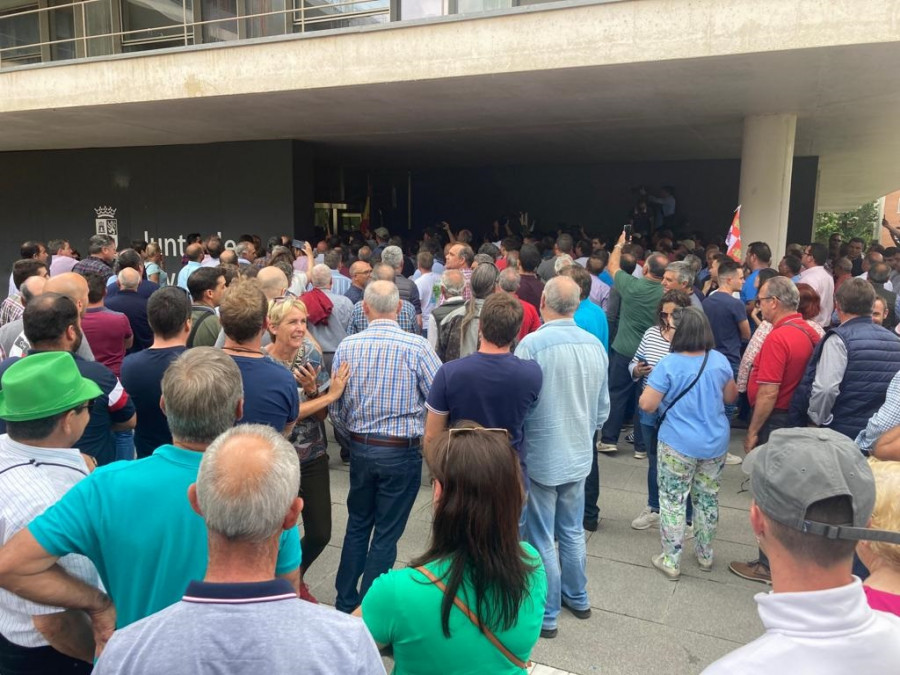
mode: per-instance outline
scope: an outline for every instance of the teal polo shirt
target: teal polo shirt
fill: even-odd
[[[56,503],[32,521],[28,529],[42,547],[55,557],[78,552],[93,562],[116,608],[118,628],[122,628],[179,601],[190,581],[204,579],[207,565],[207,533],[204,521],[191,507],[187,495],[188,487],[196,481],[202,453],[163,444],[149,457],[134,461],[120,461],[101,467],[79,482]],[[298,568],[301,561],[299,530],[295,527],[281,535],[276,574],[285,574]]]

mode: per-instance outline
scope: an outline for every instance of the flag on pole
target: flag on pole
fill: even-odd
[[[363,212],[360,221],[360,230],[363,236],[368,238],[370,234],[371,205],[372,189],[371,180],[368,180],[367,195]]]
[[[742,248],[741,237],[740,214],[741,205],[735,209],[733,219],[726,238],[727,251],[727,255],[737,262],[742,264]]]

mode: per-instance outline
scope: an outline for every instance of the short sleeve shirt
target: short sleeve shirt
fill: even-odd
[[[435,672],[435,664],[441,664],[440,672],[445,675],[469,673],[521,674],[522,670],[509,661],[463,613],[454,608],[449,613],[450,638],[445,637],[441,625],[441,604],[444,594],[420,572],[412,568],[388,571],[376,579],[364,598],[362,606],[363,619],[376,642],[394,646],[395,675]],[[516,622],[510,629],[493,631],[501,643],[520,659],[527,662],[540,633],[547,593],[546,575],[540,558],[533,547],[523,542],[522,549],[533,570],[528,576],[527,591],[519,608]],[[439,578],[447,572],[448,562],[441,560],[426,564],[426,568]],[[468,582],[464,581],[460,597],[466,598],[471,609],[473,594]]]
[[[725,356],[734,367],[740,363],[741,351],[741,338],[739,326],[742,321],[747,321],[747,316],[744,304],[739,300],[728,293],[722,292],[714,292],[703,301],[702,308],[708,317],[714,336],[717,350]]]
[[[657,308],[664,291],[661,283],[642,278],[638,279],[621,270],[615,275],[615,287],[621,298],[621,307],[617,332],[611,348],[630,359],[634,354],[646,329],[655,324],[657,320]]]
[[[82,329],[88,340],[97,361],[108,367],[115,375],[120,375],[122,362],[125,355],[125,340],[133,336],[131,325],[127,317],[122,313],[112,311],[102,307],[87,309],[82,319]]]
[[[187,499],[187,488],[196,481],[202,454],[168,445],[160,448],[149,458],[102,467],[77,483],[61,499],[32,521],[28,528],[39,544],[54,557],[78,552],[93,562],[116,607],[118,629],[179,601],[188,580],[204,578],[207,564],[207,532],[203,518],[194,512]],[[298,528],[292,528],[281,535],[276,574],[284,574],[299,568],[301,559]]]
[[[755,286],[755,282],[760,270],[754,270],[745,278],[740,292],[741,300],[742,302],[747,303],[755,300],[759,291]]]
[[[540,393],[543,377],[542,370],[536,362],[519,358],[512,354],[491,354],[475,353],[442,365],[436,374],[426,402],[426,407],[437,414],[449,416],[449,424],[459,420],[472,420],[488,428],[503,428],[509,431],[511,445],[521,452],[525,417],[537,400]]]
[[[244,414],[239,424],[265,424],[280,432],[290,423],[295,421],[299,414],[299,398],[296,381],[291,373],[284,367],[267,358],[256,358],[240,356],[233,356],[241,372],[244,391]]]
[[[669,354],[660,360],[648,376],[648,386],[664,394],[659,410],[660,414],[665,413],[666,417],[659,430],[659,439],[686,456],[702,459],[718,458],[727,451],[730,434],[730,425],[725,415],[723,394],[725,385],[733,378],[733,371],[727,359],[717,351],[712,350],[696,384],[676,403],[672,405],[675,398],[689,387],[700,371],[704,355],[690,356],[678,353]]]
[[[180,346],[157,349],[149,349],[127,356],[122,364],[121,383],[129,393],[136,409],[137,419],[134,435],[134,439],[137,456],[141,458],[150,456],[157,447],[173,442],[167,420],[160,406],[161,390],[161,382],[167,368],[186,349]]]
[[[800,382],[813,351],[820,338],[816,332],[808,326],[799,313],[794,313],[777,322],[763,344],[751,370],[748,385],[748,397],[751,405],[755,405],[760,384],[780,384],[775,410],[788,410],[793,393]]]

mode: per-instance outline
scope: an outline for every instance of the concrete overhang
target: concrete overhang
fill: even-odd
[[[290,138],[316,144],[323,158],[343,163],[405,167],[730,158],[739,158],[744,116],[790,112],[798,115],[795,156],[820,156],[819,209],[841,211],[900,187],[900,130],[894,119],[900,96],[891,79],[900,69],[900,0],[633,0],[623,2],[538,5],[507,13],[384,26],[344,33],[314,34],[17,69],[0,73],[0,151],[175,144]]]

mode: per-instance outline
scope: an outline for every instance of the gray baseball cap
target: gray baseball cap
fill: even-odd
[[[773,431],[767,443],[753,450],[744,460],[743,469],[750,477],[751,493],[755,502],[767,516],[784,525],[805,532],[840,540],[877,540],[900,544],[900,533],[866,528],[875,504],[875,483],[871,469],[856,444],[845,435],[827,428],[792,428]],[[822,500],[846,495],[852,502],[853,519],[850,525],[833,525],[807,520],[806,513],[811,505]]]

